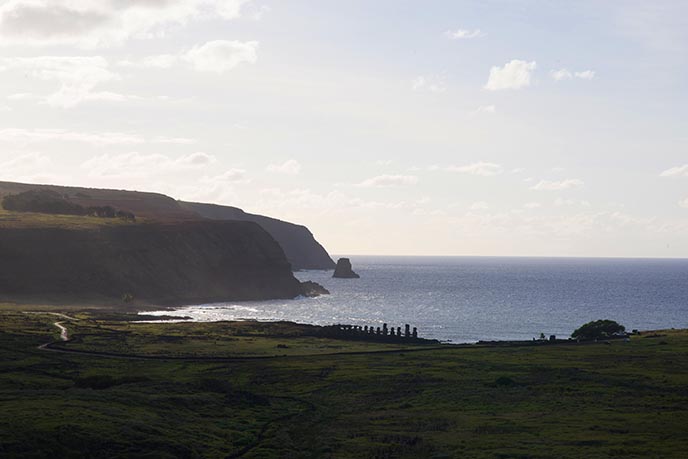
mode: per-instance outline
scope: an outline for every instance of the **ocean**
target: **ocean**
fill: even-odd
[[[314,280],[330,290],[331,294],[315,298],[253,302],[236,302],[180,307],[176,313],[200,321],[251,319],[271,321],[283,320],[322,325],[338,323],[378,327],[385,323],[395,327],[407,325],[418,328],[420,336],[458,343],[485,340],[528,340],[543,334],[566,338],[577,327],[591,320],[613,319],[630,329],[688,328],[688,259],[507,258],[497,257],[406,257],[352,256],[353,270],[361,275],[361,279],[332,279],[332,271],[302,271],[294,274],[301,280]],[[153,314],[169,314],[168,310]]]

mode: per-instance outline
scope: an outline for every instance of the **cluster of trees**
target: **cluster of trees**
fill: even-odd
[[[111,206],[95,206],[85,207],[72,202],[66,197],[57,192],[50,190],[30,190],[18,194],[8,195],[3,198],[2,205],[5,210],[20,212],[31,212],[51,214],[93,216],[103,218],[119,218],[129,221],[136,221],[135,215],[129,211],[118,210]]]
[[[574,331],[571,336],[575,339],[586,340],[603,339],[623,335],[625,334],[625,327],[622,325],[612,320],[598,320],[596,321],[588,322]]]

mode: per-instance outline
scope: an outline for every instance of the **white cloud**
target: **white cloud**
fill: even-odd
[[[148,140],[141,136],[135,134],[112,132],[92,133],[75,131],[71,131],[63,129],[30,129],[8,128],[6,129],[0,129],[0,142],[5,142],[24,146],[35,143],[68,142],[74,142],[85,143],[96,146],[122,145],[143,144],[148,142],[152,143],[169,144],[193,144],[196,140],[184,138],[172,138],[159,136]]]
[[[251,15],[254,20],[258,21],[262,20],[264,16],[272,11],[272,8],[266,5],[262,5],[256,10]]]
[[[558,198],[555,201],[555,206],[560,207],[569,207],[573,206],[590,207],[590,202],[585,200],[568,199]]]
[[[180,166],[197,167],[202,167],[214,163],[217,159],[213,156],[203,152],[196,152],[191,154],[181,157],[175,160],[175,164]]]
[[[664,171],[659,175],[662,177],[673,177],[688,176],[688,164],[686,164],[681,166],[673,167]]]
[[[87,171],[89,177],[101,179],[130,179],[134,178],[143,179],[167,174],[184,173],[193,169],[200,169],[214,162],[216,158],[205,153],[199,152],[174,158],[160,154],[144,154],[136,152],[130,152],[121,154],[104,154],[90,159],[81,164],[81,168]]]
[[[572,79],[573,77],[572,73],[569,70],[565,69],[561,69],[557,70],[552,70],[550,71],[550,75],[553,79],[557,81],[568,80]]]
[[[251,180],[247,178],[247,172],[243,169],[236,168],[232,168],[227,170],[222,174],[204,179],[204,180],[212,182],[237,183],[247,183]]]
[[[366,180],[357,185],[361,187],[371,187],[382,188],[414,185],[419,182],[417,176],[397,175],[381,175],[379,176],[373,177]]]
[[[679,202],[678,204],[680,207],[688,209],[688,197]]]
[[[120,44],[132,38],[145,39],[165,36],[170,28],[184,26],[193,20],[205,17],[218,17],[229,20],[239,17],[242,12],[242,7],[251,0],[5,0],[0,7],[0,42],[11,45],[18,44],[37,46],[72,45],[87,48]]]
[[[48,165],[51,161],[48,156],[38,153],[29,153],[27,154],[19,155],[1,163],[0,164],[0,171],[4,174],[11,173],[15,173],[19,171],[32,170],[37,168],[41,168]]]
[[[275,173],[290,175],[296,175],[300,173],[302,167],[300,163],[294,159],[290,159],[281,164],[269,164],[267,167],[267,171]]]
[[[493,66],[490,71],[488,81],[485,86],[485,89],[490,90],[520,89],[530,86],[532,74],[537,66],[535,61],[529,62],[521,60],[512,60],[504,65],[503,67]]]
[[[595,78],[596,74],[596,72],[591,70],[587,70],[583,71],[575,72],[575,77],[581,79],[587,80],[591,80]]]
[[[543,191],[541,190],[550,191],[562,190],[580,187],[584,185],[583,181],[579,179],[567,179],[559,181],[552,181],[542,180],[538,183],[529,189],[534,190]]]
[[[447,171],[452,172],[465,173],[480,176],[494,176],[502,174],[504,172],[503,167],[499,164],[484,162],[475,163],[463,166],[450,166],[446,168]]]
[[[542,204],[538,202],[529,202],[525,204],[524,203],[523,207],[528,209],[532,209],[541,208],[542,206]]]
[[[257,41],[251,41],[245,42],[235,41],[217,40],[208,42],[203,45],[194,47],[183,55],[182,59],[190,64],[195,70],[203,72],[223,73],[234,68],[243,63],[254,64],[257,60],[257,51],[259,44]]]
[[[469,206],[469,210],[475,211],[478,210],[487,210],[489,209],[489,205],[487,203],[483,201],[478,201],[480,202],[475,202]]]
[[[430,75],[428,76],[419,76],[413,80],[412,87],[414,91],[426,91],[436,93],[441,93],[446,91],[446,86],[444,76]]]
[[[454,31],[450,30],[446,31],[444,35],[448,38],[453,40],[466,39],[471,39],[481,37],[485,35],[480,29],[469,30],[465,29],[458,29]]]
[[[570,80],[574,78],[586,80],[590,80],[594,79],[596,74],[594,70],[589,70],[572,72],[564,68],[565,69],[551,70],[550,75],[553,79],[557,81]]]
[[[480,106],[475,110],[472,113],[475,115],[484,113],[487,114],[494,114],[496,111],[496,106],[494,105],[483,105],[485,106]]]
[[[166,54],[154,56],[149,56],[137,62],[127,61],[121,61],[117,64],[123,67],[134,67],[168,69],[177,65],[185,64],[200,72],[223,73],[233,69],[242,64],[253,64],[257,62],[257,51],[260,44],[256,41],[243,42],[239,41],[215,40],[176,54]]]
[[[95,90],[101,84],[118,80],[120,76],[110,70],[108,61],[100,56],[85,57],[81,56],[40,56],[24,58],[20,57],[8,58],[0,58],[0,71],[19,71],[30,77],[41,80],[57,82],[60,86],[58,91],[46,97],[27,94],[16,94],[10,97],[15,100],[38,98],[48,105],[65,108],[71,108],[85,101],[94,100],[121,101],[133,97],[105,91],[99,92]]]

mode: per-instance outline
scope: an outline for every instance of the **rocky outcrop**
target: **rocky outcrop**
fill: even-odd
[[[107,225],[94,228],[73,228],[51,227],[22,228],[0,227],[0,294],[58,297],[78,297],[101,296],[116,298],[130,298],[163,304],[196,303],[235,300],[255,300],[297,297],[304,290],[293,274],[283,251],[270,235],[256,223],[229,221],[188,221],[171,223]]]
[[[335,278],[360,278],[360,276],[353,271],[351,263],[348,258],[340,258],[337,263],[333,276]]]
[[[307,297],[317,297],[323,295],[328,295],[331,293],[321,285],[315,282],[311,281],[305,281],[301,283],[302,289],[302,294]]]
[[[335,264],[321,244],[316,240],[311,232],[304,226],[291,223],[264,216],[247,213],[240,209],[235,207],[198,203],[180,202],[181,207],[186,210],[195,212],[205,218],[220,220],[252,221],[257,223],[265,229],[282,247],[294,270],[316,269],[321,270],[333,269]]]

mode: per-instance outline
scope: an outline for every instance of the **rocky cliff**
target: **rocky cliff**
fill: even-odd
[[[186,210],[194,212],[206,218],[220,220],[253,221],[257,223],[272,235],[282,247],[294,270],[305,269],[334,269],[335,264],[321,244],[316,240],[311,232],[304,226],[299,225],[264,216],[247,213],[240,209],[234,207],[200,203],[180,202],[181,207]]]
[[[272,237],[256,223],[232,221],[184,221],[172,223],[127,224],[99,226],[49,227],[24,227],[0,226],[0,294],[65,295],[87,296],[100,295],[117,298],[129,295],[136,299],[159,303],[190,303],[232,300],[251,300],[295,297],[303,292],[300,283],[293,277],[290,266],[282,250]]]
[[[352,266],[350,259],[346,258],[340,258],[337,262],[335,270],[333,274],[333,278],[356,279],[361,278],[358,274],[353,271]]]

